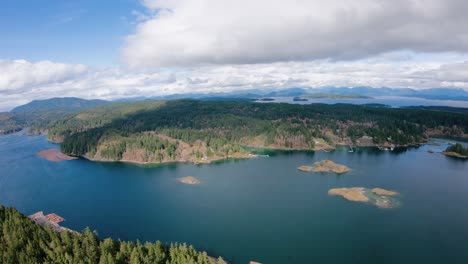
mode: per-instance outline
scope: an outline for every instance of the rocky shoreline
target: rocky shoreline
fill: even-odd
[[[74,160],[78,159],[78,157],[70,156],[63,153],[58,149],[54,148],[49,149],[40,151],[37,153],[39,157],[47,159],[48,161],[57,162],[70,160]]]
[[[443,155],[457,158],[462,159],[468,159],[468,156],[465,156],[455,152],[450,152],[444,151],[440,153],[443,154]]]
[[[160,164],[179,163],[208,164],[213,162],[231,159],[248,159],[267,155],[257,155],[250,153],[235,153],[229,156],[221,156],[197,158],[187,158],[187,157],[178,159],[157,161],[140,161],[135,159],[131,159],[131,155],[120,160],[116,160],[104,158],[99,155],[92,156],[86,155],[77,157],[75,156],[70,156],[60,152],[62,154],[54,153],[46,153],[38,154],[42,157],[50,158],[51,161],[71,160],[81,157],[91,161],[104,162],[120,162],[141,165],[153,165]],[[427,144],[428,140],[422,142],[404,145],[391,145],[387,144],[381,145],[377,144],[355,145],[350,145],[344,142],[340,142],[333,145],[324,145],[322,144],[312,149],[308,148],[292,148],[276,146],[270,147],[251,145],[244,145],[242,146],[277,151],[328,151],[335,150],[339,147],[345,147],[349,146],[358,147],[369,147],[377,148],[381,150],[393,150],[389,148],[402,148],[422,145]],[[467,159],[468,157],[460,155],[456,153],[446,152],[442,152],[442,154],[463,159]],[[315,171],[312,166],[303,165],[297,168],[303,171]],[[347,168],[343,168],[343,172],[336,171],[337,174],[348,172]],[[60,141],[50,141],[56,143],[60,143]],[[59,150],[50,150],[55,151]]]
[[[161,164],[182,163],[205,164],[209,164],[213,162],[231,159],[249,159],[258,157],[261,155],[256,155],[248,153],[247,154],[227,156],[228,157],[220,157],[203,159],[195,160],[185,159],[161,161],[162,162],[144,162],[135,160],[131,160],[127,159],[116,160],[101,158],[95,158],[87,156],[81,156],[81,157],[90,161],[101,162],[117,162],[133,164],[138,165],[156,165]]]

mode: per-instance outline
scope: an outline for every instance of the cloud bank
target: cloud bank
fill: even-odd
[[[134,67],[189,66],[211,64],[243,64],[294,61],[306,61],[322,59],[339,60],[355,60],[397,50],[408,50],[416,52],[468,52],[468,15],[468,0],[395,0],[391,1],[375,0],[344,1],[338,0],[296,0],[292,1],[276,0],[142,0],[143,4],[148,8],[150,17],[139,23],[134,34],[128,37],[122,52],[122,61]]]
[[[330,0],[325,1],[309,0],[141,0],[147,12],[129,11],[135,18],[135,32],[126,38],[121,51],[122,65],[104,68],[47,61],[32,62],[25,60],[0,60],[0,111],[34,100],[60,96],[73,96],[85,98],[113,99],[144,96],[148,97],[178,93],[198,93],[240,91],[247,89],[338,86],[350,87],[361,86],[377,87],[424,88],[453,87],[468,89],[468,0],[364,0],[352,1]]]
[[[10,60],[0,61],[0,110],[6,110],[34,99],[44,99],[54,97],[74,96],[84,98],[114,99],[143,96],[147,97],[183,93],[201,93],[239,91],[251,89],[269,89],[299,87],[315,87],[332,86],[355,87],[355,86],[417,88],[454,87],[468,88],[468,62],[416,62],[412,59],[395,62],[388,59],[390,57],[400,60],[401,56],[387,55],[364,60],[341,62],[318,61],[306,62],[282,62],[276,63],[210,66],[187,68],[176,71],[164,69],[158,70],[129,70],[125,68],[98,68],[50,62],[33,62]]]
[[[44,61],[33,63],[23,60],[0,60],[0,94],[17,93],[26,90],[28,87],[32,87],[44,85],[50,85],[56,83],[62,83],[72,78],[77,78],[87,72],[87,67],[84,65],[72,65],[60,63],[56,63],[48,61]]]

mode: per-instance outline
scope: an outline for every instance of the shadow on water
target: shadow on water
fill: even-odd
[[[422,146],[417,145],[416,146],[398,147],[397,147],[392,150],[382,150],[377,147],[372,146],[366,147],[354,147],[354,152],[350,153],[351,154],[355,154],[359,155],[368,154],[379,156],[388,154],[397,156],[408,152],[414,150],[418,149]],[[349,147],[341,147],[336,150],[340,150],[344,151]]]
[[[444,155],[444,156],[447,161],[451,163],[451,165],[456,165],[468,163],[468,159],[464,158],[460,158],[451,156]]]

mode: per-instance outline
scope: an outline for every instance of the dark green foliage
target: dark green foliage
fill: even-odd
[[[243,102],[207,102],[188,100],[178,100],[176,101],[152,101],[108,104],[79,113],[73,118],[56,122],[50,129],[51,135],[66,137],[61,149],[66,153],[80,155],[95,151],[97,146],[110,131],[123,138],[130,138],[131,143],[126,139],[126,145],[142,142],[140,138],[143,132],[152,131],[192,144],[198,140],[205,142],[215,151],[231,152],[233,148],[243,144],[243,140],[260,136],[264,137],[266,146],[276,143],[286,147],[293,147],[294,140],[299,141],[312,148],[314,147],[314,138],[322,138],[331,144],[335,143],[328,133],[333,133],[337,138],[350,137],[353,141],[364,135],[373,137],[375,143],[380,144],[388,140],[397,145],[417,144],[427,138],[426,131],[432,128],[443,128],[443,135],[458,135],[468,131],[468,115],[460,113],[414,109],[400,109],[339,104],[335,105],[318,104],[300,105],[275,103],[270,104]],[[150,140],[145,140],[144,147],[161,150],[163,142],[154,137]],[[124,145],[110,146],[108,155],[118,157]]]
[[[468,156],[468,147],[466,148],[461,144],[457,143],[453,145],[448,147],[446,150],[446,152],[454,152],[459,154],[463,156]]]
[[[8,134],[16,132],[21,130],[22,128],[22,126],[17,123],[14,119],[14,114],[10,113],[0,113],[0,135],[3,134]]]
[[[202,264],[215,263],[220,264],[226,262],[210,259],[205,252],[200,252],[185,244],[175,244],[165,245],[160,242],[142,244],[138,242],[113,241],[112,239],[99,240],[96,234],[88,228],[81,233],[67,232],[58,233],[48,228],[42,228],[21,214],[13,208],[6,208],[0,205],[0,262],[5,264],[14,263],[89,263],[109,264],[113,263],[117,264],[132,263],[198,263]]]

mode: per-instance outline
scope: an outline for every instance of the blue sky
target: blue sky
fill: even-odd
[[[187,93],[225,92],[252,89],[278,89],[294,87],[357,86],[425,89],[430,88],[455,88],[468,89],[468,26],[468,0],[395,0],[391,1],[371,0],[350,1],[334,0],[143,0],[83,0],[79,1],[51,0],[1,0],[0,5],[0,112],[35,99],[70,96],[107,99]]]
[[[134,30],[132,11],[138,10],[143,11],[143,6],[136,0],[81,0],[77,1],[55,0],[40,1],[22,0],[2,0],[0,11],[0,35],[3,36],[0,42],[0,58],[7,59],[25,59],[33,61],[48,60],[74,64],[79,63],[94,65],[110,65],[119,63],[119,50],[126,36]]]

